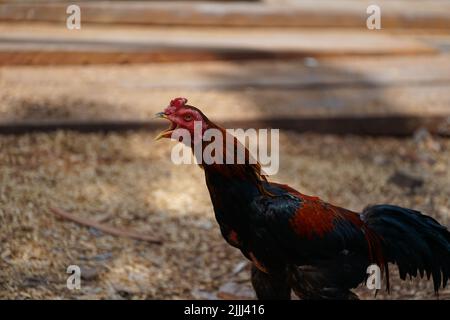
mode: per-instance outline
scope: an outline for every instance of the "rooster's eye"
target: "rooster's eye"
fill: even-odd
[[[192,116],[190,115],[185,115],[184,118],[185,121],[191,121],[192,120]]]

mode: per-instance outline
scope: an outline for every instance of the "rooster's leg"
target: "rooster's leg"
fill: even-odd
[[[264,272],[260,270],[252,263],[251,276],[251,281],[257,297],[260,300],[291,300],[291,288],[288,283],[288,276],[286,271],[277,272],[273,274],[269,274]]]
[[[324,299],[339,300],[358,300],[358,296],[347,288],[331,287],[327,285],[333,282],[326,271],[310,266],[290,266],[288,270],[289,277],[289,281],[295,294],[302,300],[320,300]]]

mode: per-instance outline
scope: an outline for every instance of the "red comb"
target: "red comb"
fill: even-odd
[[[188,100],[187,99],[182,97],[177,97],[179,98],[172,99],[168,107],[166,108],[165,113],[166,114],[170,114],[174,112],[178,109],[184,107]]]
[[[169,106],[164,111],[164,113],[168,115],[172,113],[185,106],[187,101],[187,99],[185,98],[176,98],[171,101],[170,102]]]
[[[177,109],[184,106],[187,102],[188,101],[187,99],[182,97],[179,97],[172,100],[171,99],[170,106],[177,108]]]

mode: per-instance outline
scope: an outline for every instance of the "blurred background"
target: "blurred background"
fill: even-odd
[[[450,195],[450,0],[337,0],[169,1],[0,1],[0,299],[180,299],[254,299],[249,280],[249,263],[220,237],[201,170],[194,166],[175,166],[170,160],[172,143],[152,140],[164,124],[151,118],[175,97],[184,96],[214,121],[228,128],[281,128],[280,171],[272,180],[288,183],[302,192],[360,212],[366,205],[387,202],[421,210],[449,226]],[[365,299],[435,299],[431,283],[416,280],[401,282],[392,278],[392,294],[375,293],[362,286],[356,291]],[[66,285],[68,265],[79,265],[82,270],[82,289],[70,291]],[[374,3],[381,9],[381,29],[367,29],[368,7]],[[81,11],[81,29],[68,29],[68,5],[77,4]],[[449,289],[442,291],[440,299],[450,298]]]

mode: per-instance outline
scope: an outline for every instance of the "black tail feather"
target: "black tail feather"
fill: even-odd
[[[415,277],[419,274],[422,279],[425,273],[428,279],[432,276],[435,292],[437,293],[440,287],[446,287],[450,274],[450,234],[447,228],[438,223],[436,220],[417,211],[400,207],[389,205],[377,205],[365,209],[362,216],[368,227],[376,233],[381,239],[383,253],[387,262],[395,263],[398,267],[401,279],[405,280],[407,276]],[[388,270],[385,266],[386,278],[389,279]],[[387,287],[389,290],[389,285],[387,282]]]

